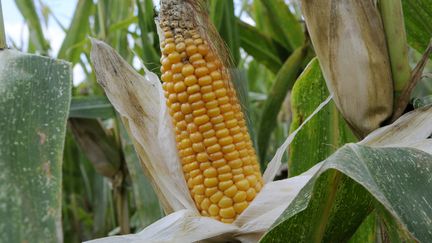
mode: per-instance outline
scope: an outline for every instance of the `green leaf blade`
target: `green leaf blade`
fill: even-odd
[[[29,49],[33,48],[34,46],[35,50],[30,50],[32,52],[37,51],[44,55],[47,55],[50,48],[50,46],[48,42],[45,38],[39,18],[33,0],[15,0],[16,5],[27,22],[29,30],[30,37],[29,44]]]
[[[432,215],[432,207],[429,202],[432,201],[432,194],[430,190],[432,183],[428,171],[432,170],[432,155],[419,150],[408,148],[375,148],[353,144],[347,144],[329,158],[323,162],[322,166],[312,179],[302,190],[293,202],[264,237],[261,242],[271,242],[276,239],[290,239],[285,242],[298,242],[304,239],[316,239],[308,242],[338,242],[348,240],[351,232],[343,230],[351,228],[346,226],[357,212],[352,209],[352,205],[362,203],[368,196],[376,199],[411,238],[411,240],[416,239],[422,242],[426,242],[432,237],[431,222],[428,215]],[[356,187],[360,187],[369,192],[363,196],[359,194],[352,196],[350,201],[346,201],[342,206],[346,208],[344,218],[342,214],[332,216],[339,219],[339,227],[333,232],[326,229],[320,240],[314,235],[308,233],[315,227],[307,228],[316,222],[316,218],[310,216],[317,212],[314,205],[320,205],[324,203],[317,194],[321,194],[319,185],[322,185],[321,181],[333,173],[339,173],[344,175],[352,181]],[[329,183],[326,187],[335,189],[340,185]]]
[[[256,28],[240,20],[237,21],[240,37],[240,44],[243,49],[256,60],[263,64],[270,70],[275,74],[282,66],[282,62],[279,56],[279,52],[271,38],[262,33]]]
[[[301,65],[307,54],[307,47],[300,47],[294,51],[292,55],[287,59],[278,73],[276,79],[264,105],[264,109],[259,122],[258,137],[258,152],[261,162],[263,163],[265,159],[269,143],[270,136],[274,128],[277,121],[277,116],[289,89],[293,86],[297,76],[301,69]]]
[[[402,3],[407,34],[408,43],[415,49],[420,53],[423,53],[427,47],[432,37],[432,25],[429,23],[432,23],[432,0],[418,0],[414,1],[406,0],[402,0]]]
[[[89,33],[89,23],[91,14],[94,12],[94,6],[93,1],[79,0],[77,4],[74,14],[64,40],[61,46],[58,54],[58,58],[63,59],[70,61],[74,64],[78,63],[80,56],[84,49],[84,45],[86,41],[86,38]]]
[[[236,23],[236,18],[234,10],[234,4],[233,0],[227,0],[223,1],[213,0],[210,6],[210,16],[218,31],[222,38],[225,42],[228,48],[234,64],[236,67],[240,61],[240,39],[238,31],[238,27]]]
[[[72,100],[69,115],[70,118],[79,118],[96,119],[100,118],[102,119],[106,119],[114,117],[115,115],[114,109],[109,101],[106,97],[102,96],[79,97],[75,96]]]
[[[287,4],[282,0],[266,1],[268,0],[258,0],[262,5],[260,8],[264,17],[267,28],[271,34],[272,38],[273,38],[288,49],[293,50],[300,47],[304,44],[305,38],[302,27],[299,20],[296,17],[290,10]]]
[[[0,52],[0,115],[0,127],[1,131],[0,136],[0,202],[1,206],[0,211],[1,218],[9,220],[0,221],[0,234],[5,242],[62,242],[61,218],[61,196],[62,160],[66,126],[66,121],[69,107],[71,90],[71,69],[69,64],[51,59],[33,55],[22,54],[15,51],[5,50]]]
[[[358,141],[355,137],[332,101],[311,119],[302,129],[297,135],[290,146],[290,158],[288,163],[289,169],[289,176],[296,176],[306,171],[316,164],[325,159],[329,156],[345,143]],[[307,117],[309,117],[318,106],[330,95],[320,68],[318,59],[314,58],[309,64],[297,80],[293,87],[291,97],[292,115],[291,132],[295,131]]]

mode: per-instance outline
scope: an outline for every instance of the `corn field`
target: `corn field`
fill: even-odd
[[[0,0],[0,242],[66,242],[116,243],[131,242],[348,242],[353,243],[432,242],[432,31],[432,0],[293,0],[75,0],[66,26],[62,21],[55,0]],[[11,5],[18,10],[23,21],[21,41],[12,36]],[[54,42],[55,36],[48,34],[54,25],[62,31],[61,43]]]

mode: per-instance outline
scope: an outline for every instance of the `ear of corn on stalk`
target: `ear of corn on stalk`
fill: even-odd
[[[193,1],[175,0],[161,1],[160,19],[161,37],[161,76],[167,104],[171,115],[175,131],[178,150],[188,187],[197,207],[203,216],[209,216],[226,223],[232,223],[240,213],[242,213],[262,188],[263,182],[257,158],[235,90],[230,82],[230,75],[225,66],[223,57],[211,38],[202,30],[202,25],[208,25],[204,18],[199,19],[200,14],[199,7]]]
[[[278,150],[264,173],[266,184],[257,196],[232,224],[226,224],[208,217],[200,216],[191,197],[185,181],[177,154],[174,136],[170,128],[171,122],[170,118],[166,113],[166,106],[163,95],[162,87],[156,75],[145,69],[145,76],[141,76],[109,46],[99,41],[92,40],[92,53],[91,58],[94,65],[98,81],[103,87],[109,99],[122,118],[146,173],[152,183],[163,206],[167,216],[148,227],[139,233],[123,236],[110,237],[92,241],[92,243],[104,243],[116,241],[159,242],[194,242],[210,239],[214,241],[222,239],[226,241],[257,242],[281,215],[310,179],[321,167],[322,162],[301,175],[283,180],[271,182],[282,161],[282,156],[297,132],[317,113],[330,101],[331,96],[324,102],[307,118],[298,129],[291,134]],[[427,110],[419,109],[398,119],[404,123],[397,122],[370,135],[362,144],[373,146],[378,142],[382,147],[385,141],[401,141],[399,134],[409,128],[409,133],[403,135],[404,139],[403,147],[411,146],[415,143],[416,148],[423,149],[430,152],[430,144],[423,143],[425,137],[429,136],[431,132],[430,122],[432,118],[431,107]],[[391,144],[386,146],[400,146],[400,144]],[[419,116],[418,112],[428,114]]]
[[[390,66],[383,27],[379,13],[374,1],[354,1],[302,0],[302,11],[318,58],[328,87],[334,98],[335,103],[357,136],[363,137],[380,126],[392,114],[393,106],[393,86]]]

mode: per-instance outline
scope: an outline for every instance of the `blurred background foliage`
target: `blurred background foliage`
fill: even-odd
[[[152,71],[159,74],[160,49],[154,20],[157,15],[157,3],[150,0],[77,0],[69,26],[62,26],[60,21],[48,22],[48,17],[57,20],[56,9],[52,9],[45,3],[51,0],[14,0],[25,21],[29,33],[26,46],[8,39],[11,46],[25,52],[41,54],[69,61],[74,67],[79,66],[85,79],[74,83],[65,147],[63,169],[63,228],[65,242],[78,242],[103,236],[136,232],[163,216],[157,199],[143,172],[130,140],[118,117],[96,81],[90,62],[90,36],[103,40],[113,47],[132,65],[139,71],[143,72],[140,60]],[[277,0],[211,0],[208,4],[210,17],[230,50],[238,77],[236,83],[249,119],[251,129],[263,169],[289,132],[292,118],[290,99],[290,91],[299,75],[315,55],[308,39],[297,1]],[[413,47],[410,51],[411,65],[415,65],[428,41],[426,37],[418,37],[414,27],[408,30],[408,40]],[[51,43],[46,37],[46,29],[53,24],[60,25],[66,35],[57,54],[53,55]],[[417,88],[413,98],[432,95],[431,77],[426,75]],[[307,108],[312,110],[328,94],[321,82],[314,105]],[[316,153],[330,154],[344,143],[325,147],[325,152],[316,147]],[[405,18],[407,25],[418,26],[414,13]],[[302,102],[309,99],[298,94],[297,101]],[[411,10],[410,1],[404,1],[404,8]],[[301,145],[294,152],[301,154]],[[289,161],[287,153],[284,160]],[[338,112],[333,107],[331,112]],[[281,174],[281,179],[287,175]]]

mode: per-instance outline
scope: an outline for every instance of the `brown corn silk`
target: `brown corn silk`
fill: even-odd
[[[198,2],[181,0],[162,0],[159,18],[161,32],[161,71],[166,100],[173,123],[176,136],[177,147],[182,165],[185,178],[192,197],[201,215],[208,216],[226,223],[231,223],[243,212],[261,189],[263,185],[263,181],[257,159],[238,98],[230,80],[230,75],[224,63],[226,55],[218,46],[217,38],[213,38],[214,34],[213,29]]]

